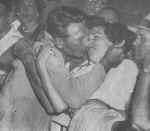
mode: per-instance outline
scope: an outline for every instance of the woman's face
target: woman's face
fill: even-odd
[[[90,33],[89,34],[87,43],[86,41],[85,44],[87,44],[89,57],[91,61],[96,62],[96,63],[100,61],[104,56],[107,50],[112,44],[107,38],[104,33],[104,28],[100,26],[101,27],[96,27],[92,29]]]

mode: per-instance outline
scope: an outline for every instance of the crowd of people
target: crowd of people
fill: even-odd
[[[5,86],[8,82],[15,67],[14,62],[16,59],[22,62],[33,91],[39,102],[47,114],[52,117],[49,128],[50,131],[150,131],[150,110],[149,108],[150,86],[150,15],[145,16],[140,25],[130,26],[121,23],[118,11],[109,7],[102,8],[98,15],[89,14],[75,7],[61,5],[47,12],[46,19],[43,15],[43,11],[34,0],[12,0],[12,3],[8,2],[5,0],[0,2],[0,82],[1,92],[5,92]]]

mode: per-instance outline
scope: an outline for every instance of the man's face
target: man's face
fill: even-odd
[[[88,33],[88,29],[83,25],[85,24],[79,23],[71,23],[67,28],[67,33],[68,35],[66,39],[64,39],[64,43],[66,44],[63,44],[72,50],[76,51],[76,53],[82,53],[87,48],[84,44],[83,42],[84,38]]]

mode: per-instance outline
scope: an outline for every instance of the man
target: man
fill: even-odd
[[[61,96],[63,96],[64,100],[67,104],[73,108],[79,108],[82,103],[84,103],[84,102],[99,85],[103,80],[103,78],[104,72],[100,73],[98,73],[101,69],[103,72],[103,68],[99,65],[88,64],[87,49],[87,43],[83,43],[85,37],[88,33],[88,29],[87,29],[85,24],[86,20],[86,16],[81,12],[75,8],[65,7],[61,7],[54,10],[49,14],[48,23],[48,31],[55,39],[56,43],[53,44],[55,44],[52,48],[52,55],[56,55],[56,57],[48,59],[49,67],[47,67],[50,74],[52,70],[56,73],[50,78],[53,82],[54,86]],[[82,75],[83,73],[83,77],[81,77],[82,81],[83,81],[89,78],[90,82],[86,84],[88,85],[83,85],[76,79],[80,79],[80,75]],[[91,76],[87,75],[84,79],[84,71],[87,71],[85,70],[89,70]],[[60,82],[61,80],[61,85],[57,84],[58,78]],[[91,88],[89,84],[89,83],[93,85],[93,89],[89,89]],[[42,64],[43,60],[40,60],[42,57],[39,59],[40,64]],[[91,79],[93,75],[96,79]],[[110,41],[104,40],[104,42],[108,42]],[[89,65],[87,69],[85,65]],[[65,66],[67,66],[70,65],[67,69]],[[44,55],[44,52],[40,54]],[[82,86],[87,88],[81,88]],[[85,93],[84,95],[81,93]],[[89,69],[91,68],[92,70]],[[73,90],[78,90],[76,91]]]
[[[93,93],[99,86],[104,80],[105,74],[104,67],[96,62],[95,63],[88,60],[88,46],[89,48],[87,36],[89,36],[91,42],[93,39],[88,35],[90,30],[86,27],[87,15],[75,8],[62,6],[62,7],[57,8],[51,12],[50,12],[47,23],[48,29],[47,31],[51,34],[54,39],[49,46],[43,47],[43,51],[41,51],[39,56],[38,62],[40,74],[43,81],[43,85],[47,91],[47,95],[53,106],[56,112],[62,112],[69,107],[73,109],[79,108]],[[105,38],[103,39],[97,39],[97,41],[102,42],[102,46],[107,47],[100,55],[102,57],[111,43]],[[104,34],[102,33],[101,38]],[[102,58],[98,59],[98,61]],[[91,53],[92,55],[92,50]],[[102,31],[103,32],[103,28]]]
[[[22,34],[18,31],[19,26],[20,28],[21,23],[19,20],[13,21],[11,25],[9,22],[9,17],[10,13],[7,9],[11,7],[6,7],[5,0],[4,3],[1,3],[0,27],[1,33],[0,32],[1,37],[0,44],[1,48],[0,49],[0,54],[1,84],[1,95],[2,109],[2,113],[4,110],[5,114],[2,121],[6,122],[6,126],[4,123],[3,125],[10,130],[12,126],[17,129],[18,127],[20,131],[23,127],[19,127],[26,123],[28,123],[26,128],[30,128],[34,126],[34,122],[37,123],[31,119],[35,118],[35,117],[36,116],[40,117],[44,114],[46,118],[46,116],[41,108],[38,104],[34,97],[34,94],[31,93],[32,92],[33,91],[29,89],[30,86],[24,72],[23,65],[19,64],[18,64],[14,66],[14,61],[16,57],[20,59],[24,65],[26,71],[29,76],[29,80],[33,81],[31,82],[32,87],[39,87],[40,85],[38,74],[36,70],[36,65],[34,61],[34,55],[31,44],[33,42],[28,42],[24,39]],[[45,94],[41,87],[38,89],[45,95],[43,95],[46,99],[42,104],[43,104],[47,101],[49,106],[50,103],[49,103]],[[26,89],[31,91],[29,92],[24,91],[23,93],[19,93],[20,89],[26,90]],[[44,111],[48,112],[50,114],[52,108],[51,107],[46,109],[49,109]],[[21,76],[18,80],[17,78],[20,76],[20,71],[22,74],[22,79],[20,80]],[[20,85],[21,80],[24,79],[23,83],[24,86]],[[27,116],[24,116],[23,111],[24,111],[27,110],[29,111],[26,111]],[[32,113],[33,111],[31,108],[35,108],[37,106],[36,110]],[[14,118],[16,122],[12,122],[12,118]],[[34,80],[32,78],[33,73],[35,77]],[[41,100],[42,96],[38,95],[37,95]],[[24,106],[23,110],[21,111],[20,112],[22,106],[23,107]],[[35,112],[41,112],[37,115]],[[20,122],[21,124],[16,125],[18,124],[15,123]],[[28,96],[25,96],[30,94],[31,96],[27,97]],[[34,116],[30,115],[34,113]],[[31,121],[26,120],[28,119],[32,120]],[[31,99],[31,97],[32,95],[33,99]],[[21,123],[22,118],[23,122]],[[21,88],[17,87],[21,86]],[[17,98],[22,97],[19,99]],[[14,56],[15,53],[15,58]],[[23,99],[26,98],[28,99]],[[25,106],[27,105],[28,107]],[[25,85],[25,89],[24,88]]]
[[[58,111],[65,109],[64,102],[68,107],[75,109],[79,108],[95,91],[95,90],[99,88],[103,81],[105,76],[105,72],[104,68],[107,68],[107,65],[110,65],[112,61],[108,61],[113,57],[113,53],[111,53],[102,60],[103,57],[108,49],[113,43],[109,41],[104,33],[104,28],[102,27],[98,30],[92,29],[94,30],[89,31],[84,23],[86,23],[86,16],[81,12],[75,8],[65,7],[59,7],[51,12],[49,15],[48,24],[48,32],[55,38],[55,42],[51,42],[51,46],[46,46],[40,54],[38,59],[40,72],[43,83],[47,91],[47,94],[55,110]],[[119,62],[121,60],[120,57],[122,57],[122,49],[120,50],[114,51],[116,56],[118,55],[118,61],[117,59],[113,61]],[[62,98],[62,104],[60,98]]]
[[[99,11],[103,8],[107,7],[108,0],[87,0],[85,3],[84,7],[84,11],[88,13],[90,15],[97,15]]]

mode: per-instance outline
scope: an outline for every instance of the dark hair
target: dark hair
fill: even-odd
[[[86,23],[88,28],[90,29],[94,27],[101,26],[105,26],[106,23],[103,18],[100,17],[95,15],[91,15],[87,17],[87,23]]]
[[[66,32],[66,28],[70,23],[74,22],[81,23],[79,22],[86,23],[87,15],[82,11],[74,7],[62,6],[61,7],[57,7],[49,13],[47,21],[47,30],[54,38],[57,37],[63,37],[67,35]]]
[[[127,120],[123,121],[118,121],[113,124],[112,127],[111,131],[139,131],[137,129],[133,127],[131,123]]]
[[[128,29],[127,26],[119,23],[114,23],[112,24],[107,24],[106,28],[105,29],[105,33],[110,41],[115,44],[119,44],[124,40],[125,40],[125,44],[123,48],[125,52],[129,52],[128,51],[133,49],[134,45],[133,47],[133,42],[136,40],[137,36],[136,34]]]

